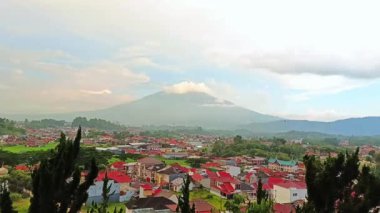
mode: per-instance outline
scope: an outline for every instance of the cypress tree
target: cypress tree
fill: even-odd
[[[190,205],[190,191],[189,187],[191,182],[190,177],[188,173],[184,179],[184,185],[182,186],[180,198],[179,196],[178,201],[177,212],[186,213],[195,213],[195,206],[194,204],[191,208]]]
[[[77,164],[78,157],[80,149],[81,131],[80,126],[74,141],[66,138],[65,134],[61,133],[61,137],[54,153],[51,158],[41,161],[39,168],[35,169],[32,174],[33,197],[31,199],[31,204],[29,210],[30,213],[41,213],[48,212],[55,213],[78,212],[88,197],[87,190],[93,183],[99,172],[94,159],[92,159],[90,168],[85,180],[81,184],[81,171]]]
[[[10,197],[10,193],[5,185],[1,186],[0,184],[0,212],[3,213],[12,213],[17,212],[13,209],[12,205],[12,201]]]
[[[264,200],[266,201],[268,198],[268,194],[264,189],[263,191],[262,185],[263,187],[261,177],[258,182],[258,187],[256,193],[257,200],[257,204],[262,204],[260,203]]]

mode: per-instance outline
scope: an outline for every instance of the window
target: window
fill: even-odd
[[[297,193],[293,193],[293,197],[297,196]]]

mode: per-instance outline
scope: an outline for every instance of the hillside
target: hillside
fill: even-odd
[[[242,127],[243,128],[251,131],[257,133],[263,132],[264,133],[275,133],[292,131],[309,132],[317,132],[327,134],[353,136],[371,136],[380,135],[380,117],[366,117],[362,118],[353,118],[328,122],[309,121],[303,120],[282,120],[264,123],[253,123],[249,125]]]

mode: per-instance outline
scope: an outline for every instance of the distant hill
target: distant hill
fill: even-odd
[[[380,117],[365,117],[363,118],[354,118],[339,120],[331,122],[323,122],[300,120],[280,120],[271,122],[261,123],[253,123],[240,128],[243,128],[249,130],[252,132],[258,133],[262,132],[265,133],[274,133],[294,131],[307,132],[317,132],[327,134],[339,135],[352,136],[371,136],[380,135]]]

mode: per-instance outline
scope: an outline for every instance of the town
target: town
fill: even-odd
[[[103,190],[104,178],[108,176],[110,189],[113,192],[108,201],[114,206],[122,207],[127,212],[175,212],[178,204],[178,196],[183,188],[185,179],[188,175],[191,181],[189,186],[191,206],[195,205],[195,212],[233,212],[229,203],[238,197],[244,198],[238,207],[244,213],[248,207],[249,203],[257,201],[259,188],[267,193],[268,198],[273,202],[272,206],[273,212],[285,213],[294,212],[298,206],[303,206],[307,199],[307,186],[305,180],[305,166],[302,159],[304,155],[309,156],[318,156],[322,159],[337,157],[339,150],[354,150],[356,146],[345,140],[339,142],[336,147],[327,149],[322,146],[311,145],[301,138],[285,139],[273,138],[245,139],[240,136],[221,136],[202,134],[178,133],[178,131],[147,131],[140,128],[127,128],[123,131],[113,131],[84,127],[81,146],[95,149],[95,159],[107,152],[106,161],[98,162],[100,170],[97,177],[88,190],[88,197],[84,208],[103,201]],[[59,128],[25,128],[25,133],[20,135],[0,135],[0,152],[20,154],[36,151],[47,152],[54,149],[57,144],[57,137],[62,130],[69,138],[74,138],[77,129],[69,125],[65,125]],[[8,180],[8,184],[13,185],[12,179],[30,175],[39,162],[17,162],[7,159],[4,155],[0,155],[0,180]],[[380,151],[380,147],[373,145],[361,145],[359,155],[361,164],[376,168],[375,157]],[[10,187],[15,203],[20,205],[31,197],[30,184],[27,180],[22,183],[26,186]],[[234,153],[230,151],[242,144],[255,144],[255,152],[240,152]],[[292,151],[289,152],[273,149],[279,146]],[[27,210],[28,206],[22,206],[19,211]],[[272,150],[268,156],[265,152],[266,149]],[[86,173],[81,174],[84,179]]]

